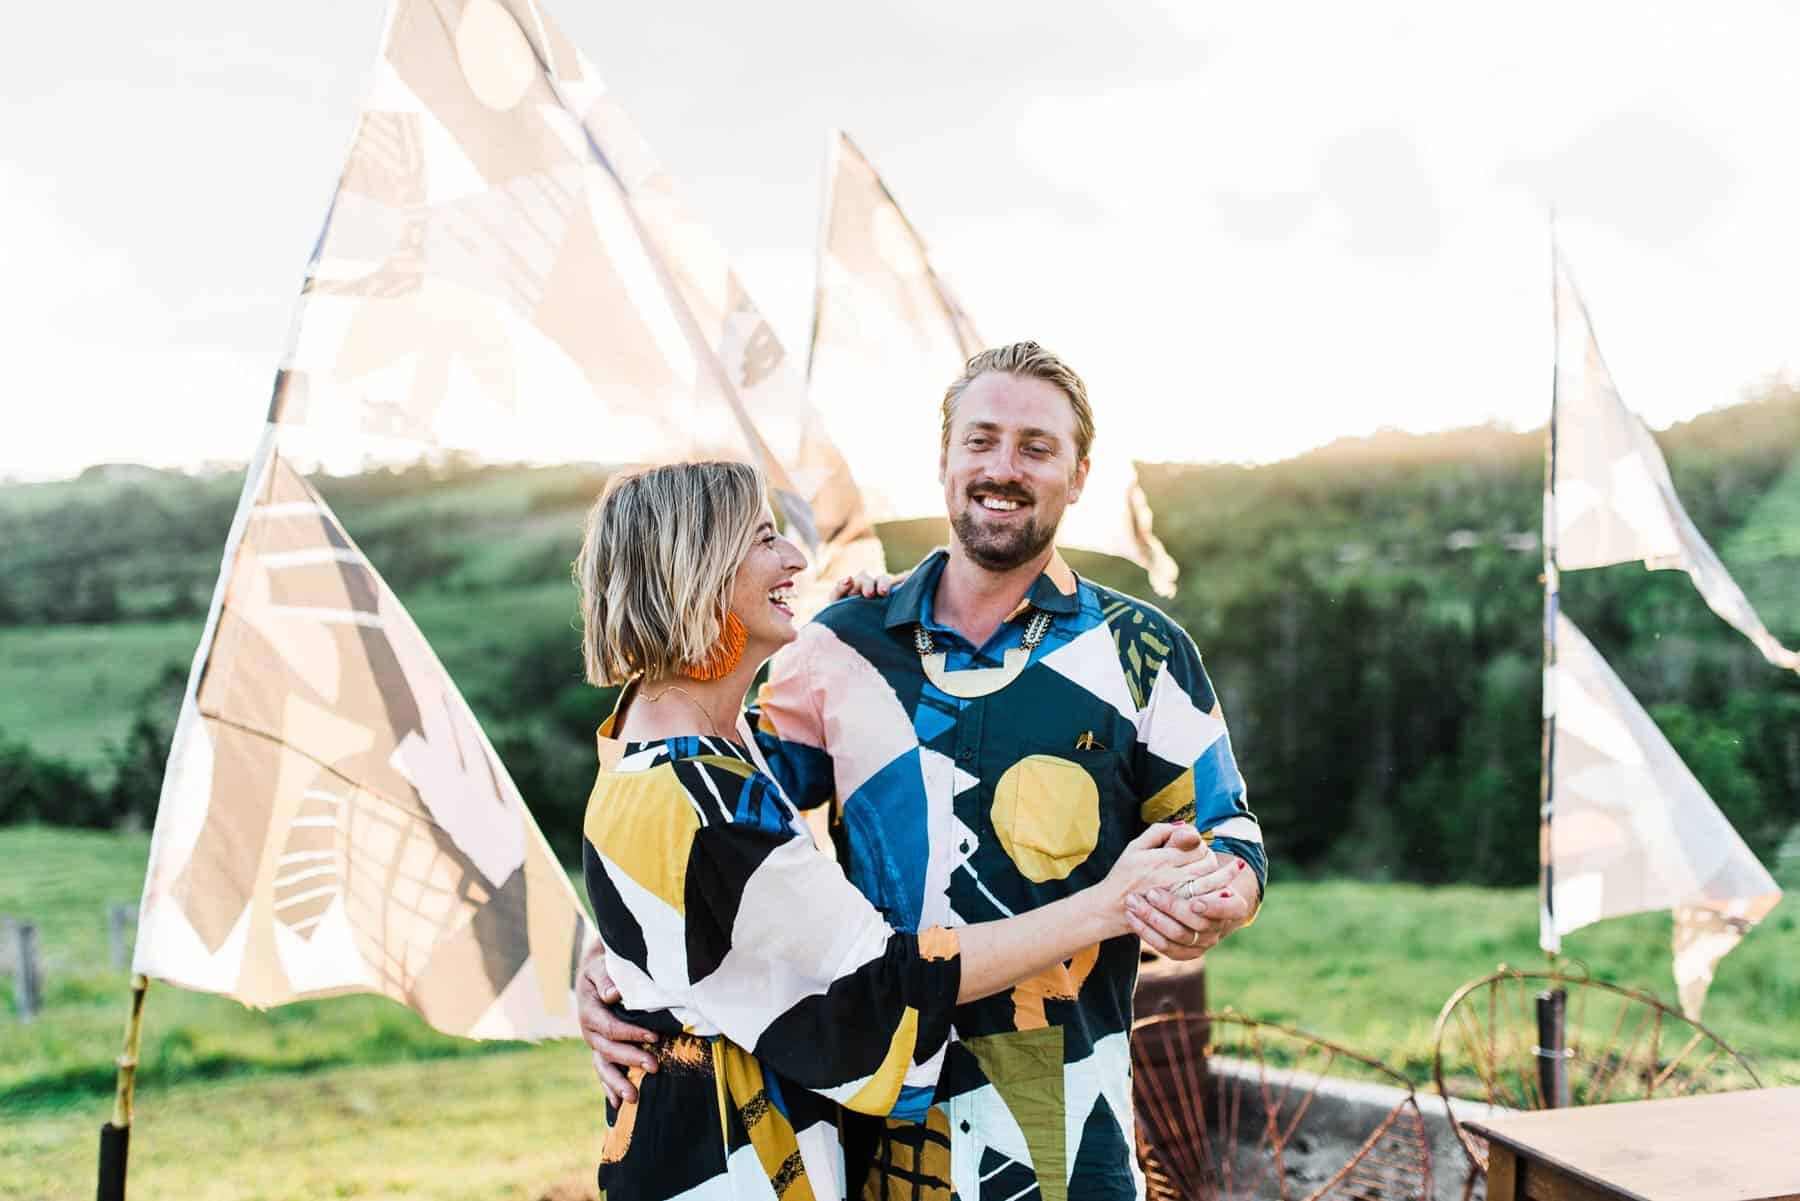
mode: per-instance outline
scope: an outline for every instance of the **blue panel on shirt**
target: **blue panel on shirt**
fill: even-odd
[[[1243,813],[1239,804],[1244,792],[1243,780],[1230,751],[1228,737],[1221,735],[1194,763],[1194,782],[1196,806],[1195,824],[1203,829]]]
[[[851,859],[849,876],[854,884],[882,910],[890,923],[903,932],[916,932],[921,915],[929,848],[928,810],[920,764],[920,752],[915,748],[895,758],[866,782],[844,803],[843,820],[848,829]]]
[[[926,690],[914,712],[915,732],[921,744],[928,744],[955,727],[958,704],[928,684]]]

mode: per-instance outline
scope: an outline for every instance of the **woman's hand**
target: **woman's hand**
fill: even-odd
[[[1223,871],[1197,830],[1185,823],[1158,823],[1130,842],[1103,881],[1081,894],[1098,908],[1109,937],[1132,931],[1128,919],[1129,905],[1142,903],[1142,895],[1153,888],[1197,890],[1218,875],[1222,884],[1231,874]],[[1189,884],[1196,877],[1200,883]]]
[[[832,599],[837,600],[856,595],[871,599],[888,595],[892,588],[904,582],[911,575],[910,571],[894,575],[867,572],[846,576],[839,580],[834,587]]]

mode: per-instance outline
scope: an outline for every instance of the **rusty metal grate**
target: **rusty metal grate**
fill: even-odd
[[[1150,1201],[1398,1201],[1430,1198],[1432,1164],[1424,1121],[1411,1083],[1384,1064],[1298,1030],[1229,1013],[1177,1014],[1150,1017],[1134,1025],[1132,1051],[1139,1148]],[[1380,1104],[1359,1106],[1351,1117],[1338,1107],[1315,1106],[1322,1085],[1352,1079],[1385,1085]]]
[[[1436,1024],[1433,1075],[1457,1135],[1476,1171],[1487,1171],[1487,1141],[1465,1130],[1448,1100],[1465,1098],[1517,1111],[1546,1108],[1539,1072],[1536,997],[1558,987],[1567,993],[1563,1058],[1570,1105],[1585,1105],[1761,1087],[1750,1063],[1714,1033],[1648,993],[1577,975],[1502,969],[1461,987],[1445,1004]]]

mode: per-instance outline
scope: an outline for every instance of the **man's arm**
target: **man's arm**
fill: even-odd
[[[820,700],[813,684],[811,661],[813,641],[825,632],[809,623],[801,628],[797,641],[777,652],[770,662],[767,681],[760,687],[746,717],[770,771],[795,807],[804,811],[828,805],[835,796],[835,775],[825,743],[825,729]]]
[[[1215,693],[1191,639],[1170,621],[1164,623],[1168,652],[1154,674],[1139,719],[1134,764],[1142,821],[1190,821],[1207,836],[1227,879],[1220,886],[1213,875],[1199,894],[1187,898],[1155,889],[1129,915],[1134,931],[1150,946],[1172,959],[1196,959],[1235,929],[1254,920],[1266,884],[1266,859],[1259,825],[1245,803],[1245,790]]]

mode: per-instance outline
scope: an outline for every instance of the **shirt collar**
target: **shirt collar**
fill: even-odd
[[[905,582],[890,592],[884,615],[884,627],[888,629],[917,624],[925,621],[948,555],[947,550],[940,548],[929,555],[915,567]],[[1019,605],[1006,619],[1011,621],[1029,608],[1037,608],[1056,615],[1070,615],[1080,612],[1079,579],[1058,552],[1053,552],[1051,559]]]

